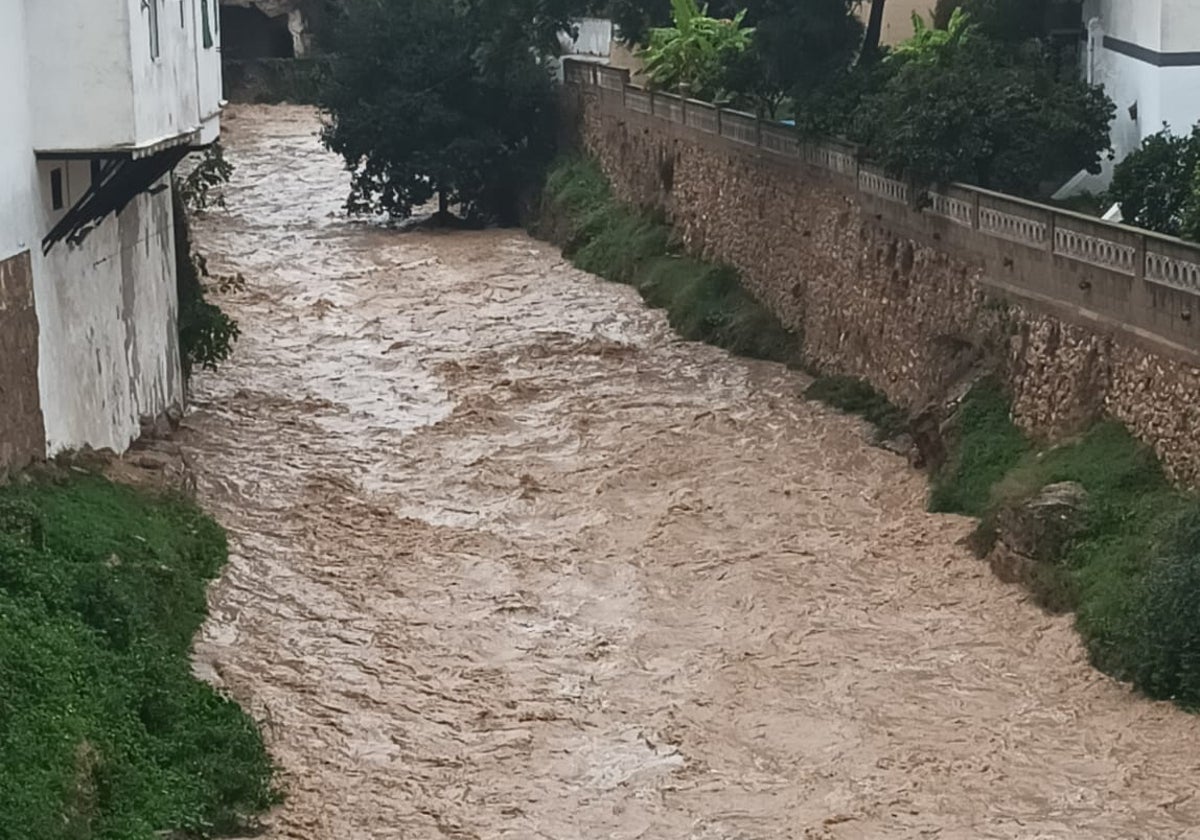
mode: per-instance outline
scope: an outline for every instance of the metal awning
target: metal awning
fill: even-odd
[[[136,196],[153,190],[157,182],[174,168],[190,151],[190,145],[183,144],[170,146],[139,157],[132,154],[102,157],[98,173],[88,190],[63,216],[42,240],[43,253],[48,253],[57,244],[63,241],[73,244],[81,243],[108,215],[119,215]]]

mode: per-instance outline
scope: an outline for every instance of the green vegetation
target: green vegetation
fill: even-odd
[[[648,44],[641,54],[645,61],[645,71],[653,87],[670,90],[686,89],[689,96],[713,101],[725,98],[728,69],[749,46],[754,30],[742,27],[746,12],[741,10],[731,19],[719,19],[707,16],[707,7],[700,8],[695,0],[671,0],[674,26],[654,28],[650,31]]]
[[[682,254],[665,221],[651,214],[630,209],[613,198],[607,179],[593,162],[582,159],[564,159],[550,173],[544,192],[543,231],[550,222],[561,226],[548,234],[562,242],[565,253],[580,268],[616,282],[634,285],[649,305],[666,310],[671,324],[684,338],[715,344],[740,355],[784,362],[799,362],[801,342],[743,288],[734,269],[707,263]]]
[[[318,99],[327,120],[321,136],[326,147],[343,157],[352,179],[347,208],[352,212],[406,218],[435,196],[439,202],[439,219],[448,221],[450,204],[458,205],[469,219],[515,223],[522,192],[535,182],[553,156],[557,128],[556,93],[549,57],[558,49],[557,32],[568,28],[570,16],[579,4],[572,0],[394,0],[348,0],[333,33],[336,52]]]
[[[1108,195],[1111,200],[1120,204],[1123,217],[1129,223],[1162,233],[1200,241],[1200,122],[1186,136],[1175,135],[1167,128],[1146,138],[1139,149],[1133,152],[1116,166]]]
[[[185,380],[190,378],[196,367],[213,370],[230,356],[240,333],[237,323],[217,306],[206,299],[202,277],[208,275],[205,260],[193,251],[187,205],[180,182],[173,183],[173,214],[177,292],[179,305],[178,316],[179,351]],[[206,197],[212,185],[206,180],[201,180],[198,194]],[[225,180],[233,167],[221,160]]]
[[[979,545],[989,548],[995,538],[995,518],[1003,508],[1030,500],[1048,485],[1067,481],[1080,483],[1089,495],[1082,532],[1055,562],[1041,565],[1031,584],[1038,602],[1052,610],[1075,610],[1077,627],[1096,667],[1133,684],[1151,697],[1175,700],[1186,707],[1200,706],[1200,499],[1172,488],[1153,453],[1115,422],[1100,422],[1075,441],[1046,449],[1036,447],[1012,424],[1004,394],[994,382],[986,380],[975,387],[963,403],[950,460],[935,477],[931,509],[982,517]]]
[[[1103,91],[1065,72],[1048,46],[1037,39],[1014,44],[988,37],[962,9],[955,9],[945,30],[927,27],[915,16],[915,34],[881,62],[885,78],[857,104],[850,128],[852,138],[865,146],[868,155],[893,173],[921,185],[961,181],[1024,195],[1037,195],[1045,183],[1059,183],[1083,169],[1098,174],[1103,154],[1109,149],[1108,128],[1116,108]]]
[[[152,497],[92,476],[0,488],[0,836],[36,840],[149,840],[176,832],[202,837],[243,831],[254,814],[272,803],[271,764],[253,722],[234,704],[191,676],[189,644],[206,614],[205,586],[227,559],[225,538],[219,527],[185,500]]]
[[[1006,475],[1029,449],[1029,443],[1011,421],[1009,403],[998,383],[989,379],[978,383],[965,397],[961,406],[956,440],[952,442],[949,459],[934,476],[929,509],[934,512],[954,512],[978,517],[986,514],[992,487]]]
[[[1095,173],[1109,148],[1109,126],[1116,108],[1100,87],[1081,82],[1072,52],[1078,45],[1054,34],[1072,12],[1053,0],[941,0],[931,23],[914,14],[914,37],[890,51],[878,47],[884,1],[873,2],[865,38],[856,0],[714,0],[703,35],[684,36],[682,27],[660,28],[671,4],[664,0],[613,0],[607,4],[628,39],[650,39],[651,76],[664,87],[687,81],[693,96],[726,96],[734,106],[774,118],[792,117],[802,133],[834,135],[861,145],[864,156],[918,187],[960,181],[1028,196],[1043,196],[1083,169]],[[659,72],[667,63],[659,40],[667,36],[687,62],[673,55],[670,74]],[[726,50],[723,46],[743,22],[750,38]],[[688,5],[687,20],[694,18],[695,0],[672,0],[676,6]]]
[[[847,413],[862,417],[876,428],[876,442],[891,439],[906,431],[909,425],[907,415],[883,394],[865,381],[851,376],[819,376],[805,391],[806,398],[823,402]]]

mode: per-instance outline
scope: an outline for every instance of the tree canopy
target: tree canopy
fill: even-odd
[[[1116,166],[1108,197],[1120,204],[1123,217],[1127,222],[1158,232],[1200,241],[1200,122],[1186,135],[1175,135],[1167,128],[1145,139],[1139,149],[1133,152]]]
[[[1042,43],[1032,40],[1013,46],[991,39],[960,9],[942,30],[929,28],[916,19],[916,34],[884,60],[889,77],[860,103],[851,128],[855,138],[866,144],[871,157],[920,184],[959,180],[1020,194],[1035,194],[1044,183],[1063,180],[1081,169],[1099,173],[1102,155],[1109,149],[1108,129],[1115,108],[1103,91],[1061,71]]]
[[[519,190],[552,153],[555,130],[555,97],[551,70],[545,59],[556,44],[555,34],[567,25],[575,5],[569,0],[349,0],[334,33],[337,54],[319,100],[327,121],[321,138],[327,147],[343,156],[353,177],[347,207],[358,213],[386,213],[402,219],[436,196],[442,213],[456,203],[468,217],[514,221]]]
[[[694,0],[672,0],[673,26],[651,29],[648,47],[643,51],[646,73],[653,86],[668,89],[687,88],[690,96],[712,100],[724,96],[728,83],[728,69],[749,46],[754,31],[742,27],[746,12],[739,12],[731,20],[708,17],[707,8],[700,8]]]

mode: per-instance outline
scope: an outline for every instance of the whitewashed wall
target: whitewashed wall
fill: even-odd
[[[38,323],[37,384],[48,454],[86,445],[124,450],[140,433],[140,421],[182,404],[183,388],[177,340],[177,306],[171,200],[164,180],[158,193],[142,193],[117,217],[108,217],[80,243],[59,242],[43,255],[42,238],[91,185],[91,161],[37,160],[34,148],[98,149],[129,144],[142,136],[193,132],[198,124],[206,83],[211,99],[207,106],[213,129],[219,112],[219,56],[216,49],[197,49],[198,0],[160,0],[160,60],[150,60],[147,21],[127,19],[141,0],[105,3],[103,15],[83,0],[0,0],[0,260],[28,251],[32,259],[34,302]],[[51,173],[58,168],[63,176],[64,209],[52,208]],[[132,96],[135,65],[142,95]]]
[[[1112,128],[1112,140],[1117,161],[1138,147],[1144,138],[1162,129],[1165,122],[1177,133],[1186,133],[1200,117],[1200,4],[1192,0],[1087,0],[1084,5],[1084,16],[1089,25],[1085,72],[1096,83],[1101,84],[1117,106],[1117,113]],[[1113,44],[1111,38],[1146,52],[1140,57],[1127,54],[1130,50]],[[1130,110],[1136,103],[1136,115]]]
[[[40,151],[63,151],[121,149],[146,146],[195,132],[218,113],[221,98],[216,0],[113,0],[99,5],[94,0],[25,0],[25,29],[30,59],[31,100],[39,105],[33,112],[34,147]],[[203,46],[201,20],[204,5],[208,6],[213,45]],[[153,10],[157,13],[157,57],[152,50]]]
[[[34,247],[38,201],[28,94],[29,67],[24,38],[24,0],[0,0],[0,128],[0,261]]]
[[[141,194],[117,217],[109,217],[80,244],[57,243],[47,256],[35,249],[34,268],[35,300],[40,328],[39,378],[48,454],[85,445],[122,451],[139,435],[141,417],[155,417],[184,401],[177,339],[173,228],[169,190],[154,195]],[[45,199],[42,208],[45,230],[61,215],[49,206],[49,172],[56,166],[65,166],[68,200],[74,202],[91,181],[88,162],[38,164]]]

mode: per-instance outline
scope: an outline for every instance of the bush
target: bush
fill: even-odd
[[[1151,697],[1172,700],[1192,710],[1200,708],[1200,509],[1191,509],[1179,517],[1163,541],[1161,557],[1149,567],[1132,622],[1130,645],[1130,674],[1136,686]]]
[[[181,363],[185,380],[189,379],[197,366],[214,371],[218,364],[228,359],[240,334],[238,324],[216,305],[206,300],[201,277],[207,273],[203,259],[193,253],[187,209],[181,188],[176,182],[173,188],[173,210],[178,311],[177,317]]]
[[[899,45],[883,62],[892,66],[891,75],[859,105],[853,118],[854,138],[866,144],[868,155],[893,173],[921,186],[959,181],[1023,195],[1036,195],[1045,183],[1064,180],[1080,170],[1099,173],[1102,156],[1109,150],[1109,126],[1116,108],[1102,90],[1061,71],[1051,50],[1036,40],[1013,46],[987,37],[960,9],[951,17],[947,31],[919,26],[912,39]]]
[[[800,361],[801,340],[746,291],[734,269],[704,262],[681,254],[665,221],[654,214],[632,210],[616,201],[602,172],[592,161],[568,158],[551,169],[545,186],[543,220],[534,227],[545,232],[552,223],[557,229],[551,233],[564,245],[564,252],[580,269],[636,287],[649,305],[666,310],[671,326],[686,339],[710,343],[747,357],[786,362]]]
[[[1108,197],[1120,205],[1123,218],[1130,224],[1169,235],[1182,236],[1200,241],[1200,122],[1185,136],[1174,135],[1166,128],[1144,140],[1140,148],[1131,153],[1115,167]]]
[[[1027,440],[1012,422],[1009,402],[998,382],[986,378],[975,385],[961,403],[956,436],[948,460],[933,477],[929,507],[932,512],[957,513],[980,517],[987,512],[992,487],[1012,469],[1029,448]]]
[[[1087,491],[1088,503],[1082,532],[1055,558],[1038,566],[1028,583],[1037,602],[1051,610],[1075,610],[1078,630],[1096,667],[1133,684],[1151,697],[1174,700],[1188,707],[1200,707],[1200,499],[1172,488],[1154,454],[1117,422],[1098,423],[1076,440],[1046,449],[1033,448],[1010,421],[1008,403],[998,384],[986,380],[975,387],[963,402],[958,436],[945,469],[935,477],[930,509],[982,516],[976,545],[986,550],[993,544],[994,520],[1003,509],[1026,502],[1051,483],[1076,482]]]
[[[256,728],[238,706],[191,676],[189,645],[206,612],[205,586],[226,560],[226,543],[220,528],[186,501],[148,496],[93,476],[0,490],[0,827],[20,826],[22,840],[149,840],[165,832],[184,831],[203,836],[234,833],[274,800],[270,786],[272,768]]]

